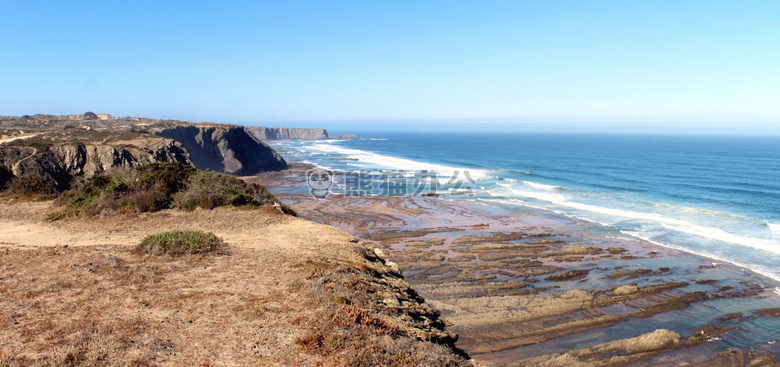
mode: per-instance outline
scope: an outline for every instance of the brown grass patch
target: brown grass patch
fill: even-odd
[[[153,257],[137,254],[127,247],[84,247],[0,251],[0,282],[3,301],[0,305],[0,354],[4,365],[136,365],[290,365],[316,363],[318,357],[299,353],[293,340],[307,329],[294,320],[306,316],[310,310],[303,306],[305,300],[300,294],[287,290],[293,279],[285,275],[293,272],[283,258],[252,250],[234,249],[231,255],[206,259],[183,257]]]

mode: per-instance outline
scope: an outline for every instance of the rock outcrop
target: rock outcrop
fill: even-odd
[[[342,133],[332,137],[332,139],[339,140],[357,140],[361,139],[359,136],[351,133]]]
[[[273,140],[319,140],[330,139],[326,129],[287,128],[257,127],[251,126],[253,127],[246,127],[246,129],[259,139],[264,141]]]
[[[82,176],[87,177],[105,172],[111,169],[129,168],[158,161],[171,162],[176,161],[191,164],[187,153],[181,145],[170,139],[156,138],[147,140],[143,146],[127,144],[99,145],[87,144],[62,144],[48,147],[12,146],[0,146],[0,187],[13,178],[25,175],[36,175],[43,176],[56,190],[61,191],[69,188],[74,177]]]
[[[17,117],[0,116],[0,178],[0,190],[10,180],[23,174],[43,175],[58,190],[67,189],[71,180],[78,176],[88,176],[114,168],[130,167],[158,161],[177,161],[191,164],[200,169],[239,175],[250,175],[263,171],[281,170],[287,167],[285,160],[271,148],[241,126],[209,123],[193,123],[181,121],[125,117],[121,118],[89,112],[82,115],[38,115]]]
[[[189,152],[189,157],[195,167],[202,170],[210,170],[239,175],[249,175],[264,171],[270,171],[283,169],[287,167],[287,163],[280,155],[267,145],[259,140],[245,128],[241,126],[204,123],[191,124],[179,124],[154,130],[154,134],[176,140]]]

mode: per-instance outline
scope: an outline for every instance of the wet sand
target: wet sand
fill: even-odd
[[[355,197],[331,196],[321,200],[305,194],[304,165],[290,171],[256,177],[305,218],[343,228],[362,240],[385,250],[401,269],[407,281],[448,320],[450,330],[459,334],[458,346],[480,363],[503,365],[704,365],[730,365],[736,361],[758,361],[765,366],[776,359],[780,320],[758,310],[780,307],[780,299],[769,281],[727,265],[713,265],[710,260],[622,236],[614,236],[590,224],[531,209],[521,212],[443,197]]]

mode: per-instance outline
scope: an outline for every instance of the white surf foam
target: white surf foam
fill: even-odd
[[[713,259],[719,261],[732,264],[742,268],[747,269],[761,275],[780,282],[780,275],[763,267],[756,265],[749,265],[731,259],[727,259],[717,255],[707,252],[697,251],[687,248],[657,241],[651,239],[638,232],[628,231],[619,231],[622,233],[642,240],[660,246],[677,250],[699,256]]]
[[[307,148],[323,152],[340,154],[357,159],[361,162],[371,164],[382,168],[403,170],[408,171],[433,171],[442,175],[439,179],[444,179],[450,177],[455,177],[456,171],[458,174],[457,179],[466,180],[465,171],[473,179],[483,178],[487,174],[482,170],[455,167],[423,162],[373,153],[355,149],[344,148],[333,144],[320,143],[307,146]]]
[[[562,194],[543,192],[528,191],[515,189],[509,189],[516,195],[539,200],[551,202],[555,204],[563,203],[567,202],[567,196]]]
[[[560,205],[591,212],[604,214],[626,218],[644,220],[658,223],[669,229],[702,237],[758,249],[776,254],[780,254],[780,246],[776,243],[772,241],[742,236],[730,233],[721,229],[703,226],[679,219],[668,217],[660,214],[652,213],[647,213],[602,207],[593,205],[562,201],[553,203]]]
[[[671,217],[656,213],[648,213],[600,206],[569,201],[569,196],[562,194],[511,189],[514,194],[521,196],[549,202],[557,206],[566,207],[592,213],[602,214],[614,217],[647,221],[660,224],[669,229],[694,235],[701,237],[730,243],[758,249],[780,255],[780,244],[770,240],[737,235],[718,228],[703,226],[684,220]]]
[[[780,224],[770,223],[766,223],[766,224],[771,231],[776,233],[780,233]]]
[[[714,217],[744,218],[743,216],[706,209],[696,208],[678,205],[662,203],[655,203],[654,206],[660,208],[689,213],[702,214]]]
[[[522,181],[522,183],[526,185],[534,188],[546,190],[551,191],[560,188],[559,186],[542,184],[528,181]]]

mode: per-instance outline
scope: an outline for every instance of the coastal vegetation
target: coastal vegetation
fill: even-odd
[[[51,214],[50,219],[56,220],[66,216],[83,215],[93,215],[106,211],[113,211],[121,213],[134,212],[152,212],[164,209],[175,208],[186,210],[193,210],[197,208],[211,209],[222,206],[228,206],[252,208],[263,207],[276,207],[284,213],[293,214],[292,210],[280,204],[276,200],[262,185],[246,182],[234,176],[222,173],[199,171],[193,167],[179,162],[156,162],[131,169],[119,170],[111,173],[95,175],[80,181],[71,189],[59,196],[55,204],[63,208]]]
[[[204,254],[216,252],[225,248],[225,244],[222,239],[210,232],[187,230],[175,230],[150,235],[144,238],[138,246],[139,252],[155,255],[187,255]]]
[[[4,195],[20,199],[31,200],[50,200],[57,196],[54,188],[41,176],[31,174],[27,174],[11,179],[6,186],[3,192]]]

